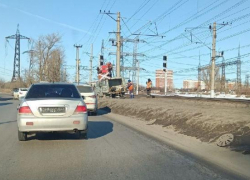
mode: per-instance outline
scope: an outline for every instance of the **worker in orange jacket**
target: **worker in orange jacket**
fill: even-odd
[[[133,97],[134,99],[134,91],[133,82],[132,84],[131,80],[128,80],[127,88],[129,92],[131,100]]]

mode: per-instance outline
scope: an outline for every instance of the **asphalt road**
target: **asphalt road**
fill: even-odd
[[[89,116],[89,138],[86,140],[80,140],[76,139],[75,135],[62,133],[57,134],[40,134],[29,137],[28,142],[19,142],[17,137],[16,108],[18,104],[17,100],[12,100],[10,96],[0,95],[0,180],[14,179],[25,180],[68,180],[72,179],[76,180],[89,179],[112,179],[116,180],[121,179],[141,179],[145,180],[150,179],[157,179],[161,180],[166,179],[170,180],[187,179],[193,180],[216,179],[236,179],[223,171],[209,165],[178,151],[171,147],[155,140],[134,130],[104,116],[102,111],[97,117]]]

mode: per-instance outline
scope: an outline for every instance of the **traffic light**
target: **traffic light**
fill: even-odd
[[[100,66],[102,66],[104,64],[103,55],[100,55]]]
[[[167,56],[163,56],[163,71],[166,72],[167,66]]]

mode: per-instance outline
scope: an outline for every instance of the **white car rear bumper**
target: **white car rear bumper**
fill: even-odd
[[[96,103],[86,103],[87,109],[89,111],[95,111],[97,108]]]
[[[26,116],[26,117],[19,116],[17,121],[18,123],[18,127],[19,131],[24,132],[40,132],[59,131],[68,131],[79,130],[83,131],[87,130],[88,125],[88,117],[87,113],[83,114],[73,115],[69,117],[68,117],[46,118],[45,116],[44,118],[30,117]],[[33,122],[33,125],[26,125],[26,123],[31,123],[29,122]],[[74,123],[75,121],[79,121],[80,123],[78,124]]]

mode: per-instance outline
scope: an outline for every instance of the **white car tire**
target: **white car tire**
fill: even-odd
[[[26,141],[27,139],[27,133],[18,131],[18,137],[19,141]]]
[[[80,139],[87,139],[88,138],[87,133],[87,132],[78,131],[77,134],[77,138]]]

